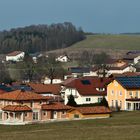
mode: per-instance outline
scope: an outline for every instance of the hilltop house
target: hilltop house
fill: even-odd
[[[25,53],[21,51],[16,51],[12,52],[6,55],[6,61],[13,61],[17,62],[22,61],[25,55]]]
[[[94,67],[92,70],[92,75],[97,76],[97,75],[101,77],[104,70],[106,74],[106,77],[108,77],[113,74],[122,74],[128,72],[136,72],[136,68],[133,66],[123,62],[119,62],[121,63],[117,63],[113,65],[110,65],[112,66],[107,65],[107,68],[103,69],[99,69],[98,67]]]
[[[122,76],[120,77],[116,77],[107,87],[107,99],[110,107],[113,108],[117,109],[120,108],[122,110],[139,110],[140,108],[140,76]]]
[[[74,96],[75,100],[78,105],[87,104],[97,103],[101,101],[103,97],[106,97],[107,93],[106,87],[109,82],[110,84],[111,79],[109,78],[105,78],[89,77],[85,77],[81,78],[73,78],[70,80],[68,79],[62,83],[63,87],[63,89],[61,91],[61,95],[65,102],[65,104],[67,104],[69,96],[72,95]]]
[[[62,55],[58,57],[57,56],[56,61],[62,62],[66,62],[70,61],[70,58],[66,55]]]
[[[93,75],[92,74],[90,70],[90,68],[86,67],[69,67],[68,70],[68,74],[64,76],[64,79],[66,79],[74,77],[88,76],[95,76]]]

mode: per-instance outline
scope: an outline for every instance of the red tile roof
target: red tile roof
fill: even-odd
[[[42,105],[42,110],[68,110],[73,108],[70,106],[64,105],[63,103],[57,102],[52,102],[54,103],[46,104]]]
[[[12,52],[6,55],[9,56],[15,56],[23,52],[21,51],[16,51]]]
[[[59,84],[40,84],[36,83],[38,84],[34,83],[30,83],[29,85],[33,90],[34,92],[42,94],[43,93],[51,93],[57,95],[59,95],[61,90],[61,85]]]
[[[102,106],[96,106],[94,107],[78,107],[74,109],[78,110],[81,114],[86,114],[84,115],[89,114],[102,114],[111,113],[111,110],[106,107]]]
[[[32,109],[26,105],[8,105],[3,108],[2,109],[3,111],[7,111],[18,112],[31,111],[32,111]]]
[[[45,97],[36,93],[28,91],[16,90],[17,91],[8,92],[0,95],[0,100],[8,100],[19,101],[34,100],[47,100],[48,98],[49,97]]]
[[[126,72],[122,74],[112,74],[113,77],[118,77],[123,76],[121,77],[126,76],[140,76],[140,72]]]
[[[80,94],[84,96],[85,94],[85,96],[90,95],[88,96],[92,95],[90,96],[95,95],[100,95],[98,96],[106,95],[107,93],[106,88],[107,84],[108,84],[113,80],[110,78],[105,78],[89,77],[85,77],[81,78],[78,78],[64,85],[65,87],[70,88],[75,88]],[[82,81],[83,80],[87,80],[91,83],[87,85],[82,84],[81,80]],[[102,91],[98,91],[97,88],[103,88],[106,90]]]

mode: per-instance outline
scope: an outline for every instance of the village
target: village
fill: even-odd
[[[52,78],[46,76],[43,80],[39,81],[23,80],[25,81],[14,81],[9,84],[5,83],[0,83],[0,124],[5,125],[22,125],[29,124],[50,122],[59,121],[64,121],[84,119],[94,119],[109,118],[112,116],[112,112],[127,111],[131,111],[140,110],[140,76],[139,67],[135,67],[140,63],[140,56],[139,52],[130,52],[121,59],[108,59],[105,68],[103,63],[100,68],[96,66],[92,67],[83,67],[79,66],[75,67],[68,67],[68,71],[65,74],[63,79],[57,76]],[[6,55],[4,59],[0,61],[3,63],[17,63],[22,62],[25,56],[25,53],[21,51],[15,51]],[[64,64],[72,60],[66,55],[60,55],[54,59]],[[33,62],[37,63],[39,57],[32,56]],[[38,56],[42,56],[41,54]]]

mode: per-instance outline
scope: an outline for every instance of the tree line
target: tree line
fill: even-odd
[[[63,48],[65,48],[75,43],[84,39],[85,39],[85,36],[83,30],[80,28],[76,28],[72,23],[68,22],[64,22],[64,23],[53,24],[49,25],[33,25],[26,27],[22,28],[12,29],[9,31],[4,31],[0,32],[0,53],[3,54],[11,52],[17,50],[23,51],[27,53],[33,53],[37,52],[46,51]]]

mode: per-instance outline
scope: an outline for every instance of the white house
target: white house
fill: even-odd
[[[67,79],[67,80],[63,82],[63,87],[61,91],[61,96],[64,100],[65,105],[66,104],[68,103],[68,99],[70,95],[73,95],[77,104],[80,105],[85,104],[89,104],[98,103],[103,99],[101,98],[106,97],[107,94],[106,85],[111,82],[111,79],[109,78],[105,78],[89,77],[84,77],[82,78],[74,78],[71,80]]]
[[[70,61],[69,57],[66,55],[62,55],[58,57],[57,56],[56,61],[62,62],[66,62]]]
[[[52,80],[52,84],[59,84],[63,82],[61,79],[56,78]],[[43,81],[44,84],[50,84],[51,83],[51,79],[47,77],[45,77],[45,79]]]
[[[140,62],[140,55],[134,58],[134,64],[138,64],[136,63]]]
[[[25,55],[25,53],[21,51],[16,51],[12,52],[6,55],[6,61],[13,61],[17,62],[22,61]]]
[[[107,77],[111,75],[112,74],[122,74],[128,72],[136,72],[136,68],[134,66],[126,64],[125,64],[121,66],[111,67],[109,67],[109,68],[105,70],[106,74]],[[99,72],[98,68],[94,67],[96,68],[93,68],[92,73],[93,76],[98,76],[98,70]]]

